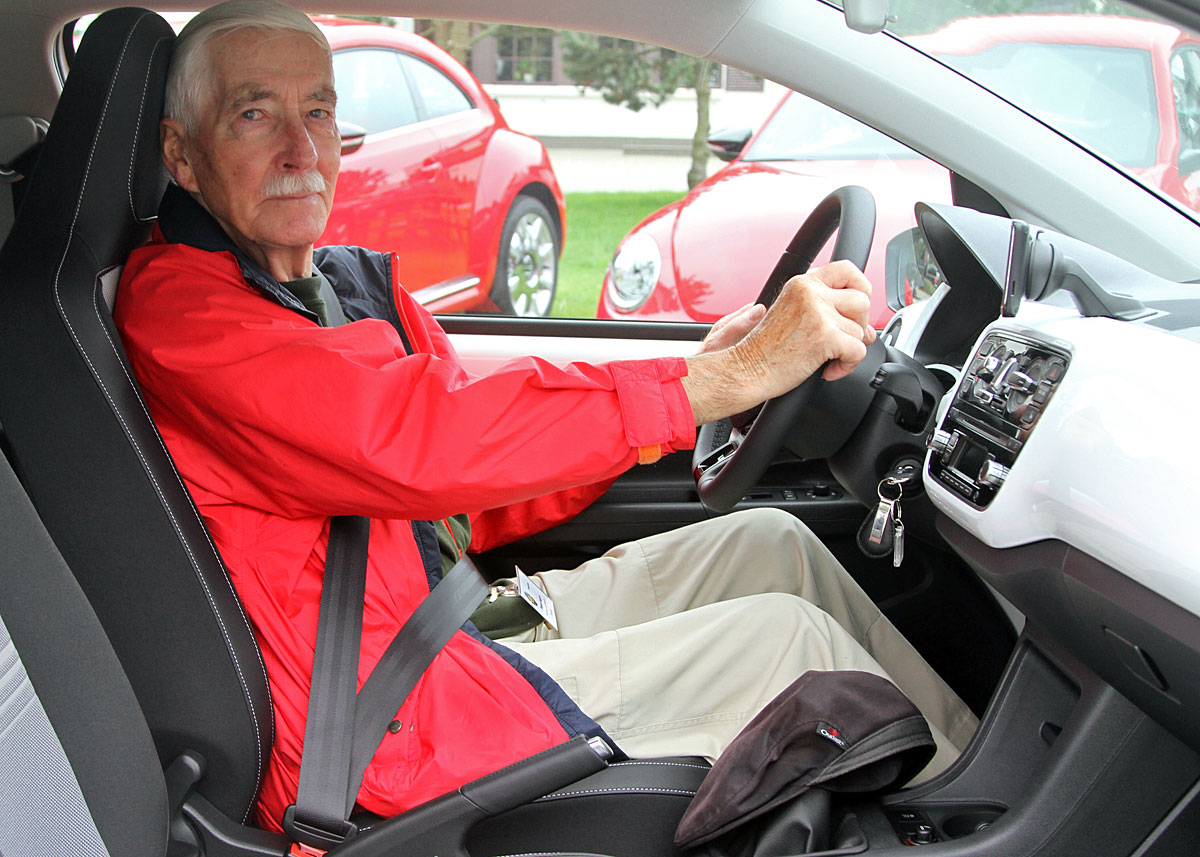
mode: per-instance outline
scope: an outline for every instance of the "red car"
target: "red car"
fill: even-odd
[[[885,301],[885,246],[892,237],[914,225],[914,202],[950,202],[949,171],[880,133],[799,93],[789,93],[755,134],[748,129],[719,132],[708,141],[715,152],[730,163],[679,200],[648,216],[622,240],[606,274],[597,313],[602,318],[711,321],[754,299],[800,222],[831,189],[852,184],[867,186],[876,198],[878,223],[866,272],[874,287],[871,321],[880,328],[892,314]],[[1200,62],[1200,45],[1170,26],[1145,20],[1020,15],[961,19],[934,34],[911,38],[912,43],[986,84],[993,79],[1007,88],[999,93],[1072,134],[1092,150],[1127,167],[1131,173],[1196,211],[1200,204],[1200,95],[1180,83]],[[1129,103],[1130,122],[1112,122],[1113,104]],[[1027,76],[1013,88],[1014,68]],[[1157,115],[1157,127],[1138,119]]]
[[[538,140],[510,129],[498,108],[473,75],[447,53],[424,38],[394,28],[320,16],[316,19],[331,43],[338,98],[338,116],[343,134],[343,153],[335,204],[321,244],[355,244],[398,253],[400,282],[433,312],[495,311],[524,316],[547,316],[554,297],[565,224],[563,197],[545,148]]]

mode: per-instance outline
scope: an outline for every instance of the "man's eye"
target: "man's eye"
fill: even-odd
[[[309,111],[309,116],[315,119],[320,119],[322,120],[330,118],[332,114],[330,110],[323,108],[316,108]]]
[[[247,109],[240,114],[242,119],[253,120],[260,118],[263,113],[257,109]]]

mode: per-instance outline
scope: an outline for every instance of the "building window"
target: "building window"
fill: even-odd
[[[554,33],[550,30],[535,28],[510,26],[501,28],[496,32],[496,81],[519,83],[552,83],[554,76]]]
[[[724,88],[728,91],[747,91],[762,92],[764,88],[764,82],[762,77],[743,70],[730,66],[725,68],[725,77]]]

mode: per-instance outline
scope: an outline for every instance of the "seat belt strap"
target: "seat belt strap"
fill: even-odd
[[[351,516],[332,517],[319,616],[316,648],[297,800],[284,814],[283,828],[296,841],[327,850],[357,832],[357,827],[349,820],[365,770],[399,708],[430,663],[487,594],[488,587],[471,560],[464,556],[431,591],[399,630],[356,696],[356,689],[369,534],[369,519]]]
[[[352,745],[370,521],[362,516],[333,516],[331,520],[319,613],[308,709],[296,804],[287,810],[300,827],[344,838],[355,831],[348,829],[343,807],[349,781],[349,765]]]
[[[470,558],[464,554],[422,602],[397,634],[358,693],[350,768],[350,789],[346,799],[347,816],[352,809],[366,768],[387,731],[393,727],[398,709],[437,654],[463,625],[488,594],[488,586]]]

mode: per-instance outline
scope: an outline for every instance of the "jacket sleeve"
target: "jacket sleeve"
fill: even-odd
[[[668,452],[694,444],[691,410],[679,379],[687,372],[682,358],[559,366],[534,358],[517,359],[479,378],[465,372],[435,320],[411,300],[402,304],[406,330],[422,353],[407,355],[395,330],[387,322],[368,320],[324,329],[265,298],[244,283],[234,257],[168,244],[139,250],[126,266],[116,311],[117,324],[153,415],[174,454],[187,456],[189,483],[213,495],[286,516],[353,514],[410,519],[434,519],[461,512],[475,513],[616,477],[649,448]]]
[[[615,475],[600,481],[567,488],[544,495],[471,514],[469,552],[480,553],[544,531],[575,516],[601,496],[615,480]],[[397,283],[393,282],[393,298],[414,350],[434,353],[457,362],[458,358],[449,339],[430,313],[412,299]]]
[[[601,496],[616,478],[612,477],[598,482],[566,489],[525,501],[487,510],[471,515],[472,532],[470,552],[480,553],[544,531],[575,516]]]

